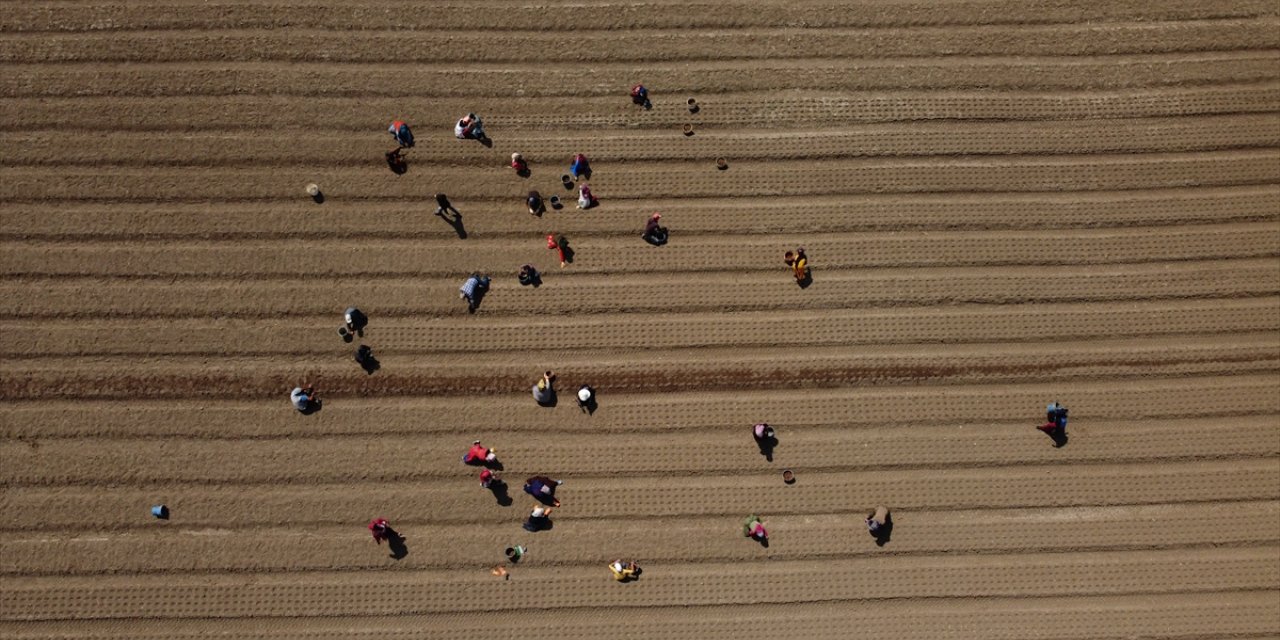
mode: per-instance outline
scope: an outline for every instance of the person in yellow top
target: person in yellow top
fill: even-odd
[[[793,274],[798,284],[802,283],[808,278],[807,258],[804,248],[800,246],[795,252],[787,251],[784,257],[784,261],[793,268]]]
[[[622,582],[638,577],[641,569],[635,561],[624,561],[620,559],[610,563],[609,567],[614,576],[615,580]]]

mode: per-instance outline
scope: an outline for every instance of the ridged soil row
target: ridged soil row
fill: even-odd
[[[639,199],[609,202],[609,216],[560,214],[546,218],[561,232],[635,237],[651,212],[662,211],[676,242],[731,229],[744,234],[785,234],[867,231],[1018,230],[1213,224],[1280,220],[1280,186],[1264,184],[1214,188],[1134,190],[1083,193],[915,194],[681,199]],[[258,205],[246,203],[176,203],[127,206],[95,202],[16,203],[0,212],[0,240],[115,240],[176,238],[243,239],[296,238],[300,239],[441,238],[458,235],[454,227],[431,215],[435,208],[435,198],[425,194],[400,201],[334,201],[319,207],[310,202],[282,202],[264,217]],[[537,224],[521,214],[522,201],[484,199],[478,201],[453,197],[467,235],[482,239],[526,237]],[[547,197],[563,192],[557,187],[542,194]]]
[[[476,472],[458,464],[463,440],[442,440],[438,434],[268,440],[153,439],[143,440],[0,440],[0,456],[11,461],[0,474],[0,481],[9,487],[112,486],[334,484],[350,478],[362,481],[420,482],[476,476]],[[781,426],[785,439],[773,452],[778,467],[809,470],[936,469],[1061,463],[1069,464],[1176,459],[1241,459],[1280,454],[1273,427],[1259,416],[1163,421],[1155,425],[1084,421],[1070,431],[1088,445],[1059,452],[1048,446],[1049,440],[1032,429],[1032,419],[1021,425],[941,425],[929,427],[824,429]],[[653,436],[626,434],[572,434],[573,445],[529,452],[530,442],[540,441],[535,434],[492,430],[485,439],[501,452],[515,492],[524,478],[542,471],[561,478],[639,475],[660,483],[665,475],[756,474],[764,470],[754,444],[746,435],[749,425],[742,425],[735,435],[721,430]],[[627,456],[610,455],[621,449]]]
[[[592,189],[601,204],[595,213],[608,212],[610,199],[692,198],[734,196],[864,195],[882,193],[1074,192],[1173,188],[1191,186],[1223,187],[1271,184],[1280,180],[1280,150],[1268,148],[1182,154],[1121,154],[1110,156],[1007,156],[995,157],[871,158],[801,162],[739,162],[732,171],[716,171],[713,164],[686,162],[628,164],[619,169],[593,176]],[[496,151],[492,168],[451,167],[438,170],[428,181],[404,181],[375,164],[355,175],[338,168],[285,168],[265,174],[259,169],[143,167],[88,169],[69,167],[54,170],[0,167],[0,199],[17,203],[40,200],[101,201],[195,202],[225,199],[240,201],[301,201],[306,183],[325,184],[326,199],[340,200],[428,198],[439,189],[461,200],[510,198],[512,217],[529,216],[522,201],[530,188],[563,193],[557,171],[533,183],[519,180],[499,163],[501,153]],[[562,213],[549,209],[544,218],[552,220]],[[567,213],[575,213],[575,199],[569,200]]]
[[[440,25],[429,31],[334,31],[291,28],[271,31],[236,29],[211,32],[183,30],[171,31],[54,34],[43,37],[0,36],[0,63],[129,62],[133,63],[243,61],[382,63],[393,50],[399,63],[559,62],[567,50],[583,61],[644,63],[675,61],[811,58],[872,58],[998,55],[1007,56],[1090,55],[1266,49],[1280,47],[1280,20],[1248,18],[1232,20],[1007,26],[871,28],[867,29],[723,28],[670,31],[612,31],[513,30],[504,35],[504,47],[489,46],[494,38],[488,31],[445,31]]]
[[[711,130],[686,143],[674,140],[670,132],[636,131],[594,136],[588,141],[567,139],[562,136],[521,132],[503,137],[503,146],[517,149],[541,173],[557,177],[577,151],[587,152],[598,172],[608,173],[611,163],[631,161],[706,161],[712,153],[736,159],[820,159],[886,156],[1065,154],[1208,151],[1235,148],[1280,146],[1280,119],[1274,114],[1235,114],[1178,118],[1128,119],[1070,122],[942,122],[874,125],[809,132],[737,131]],[[233,167],[261,166],[350,167],[375,165],[391,142],[368,132],[354,133],[315,132],[305,135],[228,132],[158,135],[152,132],[75,133],[78,144],[55,155],[48,152],[66,141],[66,131],[3,133],[0,143],[10,149],[0,163],[9,166],[108,166],[185,165]],[[407,155],[413,169],[447,165],[501,165],[487,147],[460,145],[452,136],[424,135]]]
[[[501,138],[527,131],[563,132],[591,129],[593,134],[628,129],[665,129],[675,134],[684,123],[696,122],[699,130],[727,127],[812,132],[815,122],[829,127],[882,122],[949,120],[982,120],[1061,121],[1257,113],[1273,113],[1280,98],[1280,84],[1276,78],[1198,86],[1136,87],[1119,90],[973,89],[911,90],[889,87],[873,92],[852,89],[835,92],[802,87],[781,94],[756,88],[708,90],[706,86],[682,90],[664,87],[656,96],[653,111],[639,112],[625,96],[626,84],[620,82],[615,95],[565,97],[543,96],[535,101],[484,101],[483,115],[491,134]],[[300,101],[293,97],[264,95],[113,97],[94,96],[9,98],[0,102],[0,130],[27,133],[36,130],[144,131],[163,136],[180,132],[242,130],[288,132],[297,140],[315,132],[338,131],[384,132],[391,118],[406,117],[421,139],[427,131],[451,140],[455,119],[478,108],[476,98],[440,96],[425,100],[404,94],[393,96],[327,97],[314,95]],[[706,106],[692,120],[684,99],[693,94]]]
[[[575,522],[597,519],[648,519],[656,527],[662,518],[719,516],[740,524],[744,514],[759,513],[774,517],[857,513],[882,502],[902,511],[1003,508],[1050,508],[1280,500],[1280,469],[1274,457],[1253,458],[1110,464],[1045,464],[982,468],[804,472],[795,486],[783,485],[775,470],[762,468],[757,474],[590,477],[564,485],[563,507],[554,513],[552,534],[572,529]],[[144,506],[161,503],[182,514],[182,526],[212,528],[350,526],[382,513],[409,520],[446,524],[497,524],[516,536],[532,499],[521,493],[522,477],[515,473],[510,491],[516,505],[505,509],[472,477],[399,481],[347,479],[340,483],[252,484],[217,482],[109,487],[19,487],[8,490],[0,501],[10,515],[3,527],[10,530],[115,531],[154,527]],[[499,450],[515,460],[517,451]],[[1041,436],[1042,447],[1050,449],[1049,441]]]
[[[1193,555],[1208,538],[1221,548],[1280,543],[1276,523],[1280,513],[1272,501],[1084,508],[898,512],[893,519],[899,524],[889,546],[879,547],[863,532],[862,513],[767,517],[775,542],[766,551],[737,537],[738,519],[730,517],[691,517],[665,521],[652,530],[640,530],[628,519],[572,522],[552,536],[515,536],[510,525],[441,525],[426,519],[396,518],[395,527],[406,539],[409,554],[395,562],[382,547],[372,547],[363,528],[334,526],[235,529],[200,529],[169,525],[160,530],[81,534],[73,532],[10,533],[0,543],[0,575],[70,575],[184,573],[457,569],[475,571],[487,561],[497,561],[512,538],[525,537],[531,552],[517,567],[579,566],[598,567],[621,551],[655,565],[749,562],[763,555],[773,562],[829,557],[910,556],[945,554],[962,547],[972,554],[1099,551],[1134,549],[1184,548]],[[1226,519],[1234,524],[1225,528],[1216,524]],[[844,541],[834,549],[831,540]]]
[[[879,640],[915,637],[943,640],[969,640],[976,636],[1007,640],[1120,640],[1154,634],[1190,638],[1230,637],[1240,640],[1270,639],[1278,623],[1274,589],[1257,589],[1211,593],[985,598],[906,599],[840,603],[732,604],[631,609],[626,612],[627,636],[639,640],[733,640],[744,636],[781,637],[797,635],[818,640],[844,640],[855,627],[860,638]],[[618,612],[612,608],[543,611],[534,609],[512,616],[473,613],[417,615],[327,616],[281,620],[262,618],[203,620],[196,619],[61,621],[0,623],[0,631],[17,640],[73,640],[127,637],[142,640],[194,639],[214,634],[230,640],[260,640],[427,638],[438,640],[470,640],[478,628],[533,640],[592,640],[618,633]]]
[[[269,400],[148,400],[106,401],[51,399],[0,405],[0,415],[11,437],[31,442],[34,448],[41,438],[142,438],[166,436],[192,438],[273,438],[372,435],[434,434],[452,444],[509,433],[687,433],[731,429],[738,432],[731,440],[739,445],[747,427],[763,420],[783,428],[861,428],[895,425],[972,427],[994,421],[1025,426],[1030,415],[1034,420],[1048,397],[1072,407],[1073,431],[1099,421],[1138,425],[1148,420],[1160,425],[1171,419],[1266,415],[1280,413],[1280,397],[1273,393],[1275,376],[1266,373],[1234,376],[1115,380],[1080,380],[1033,383],[818,389],[769,389],[743,393],[735,391],[625,394],[602,388],[599,411],[589,416],[568,404],[550,411],[535,405],[527,390],[533,381],[497,396],[411,397],[341,397],[327,403],[322,411],[307,417],[294,414],[281,390]],[[562,372],[561,389],[590,381],[571,370]],[[489,442],[504,449],[515,441]]]
[[[1244,333],[1280,330],[1280,297],[1254,299],[1135,302],[1121,310],[1109,304],[1033,305],[1001,306],[992,308],[758,312],[729,313],[596,315],[575,317],[389,318],[366,330],[361,341],[381,345],[380,353],[400,355],[458,352],[522,353],[559,349],[571,343],[575,349],[603,350],[838,345],[842,346],[887,344],[1033,342],[1090,338],[1100,335],[1116,337],[1153,337],[1167,335]],[[320,318],[241,320],[192,319],[48,320],[0,322],[0,332],[23,337],[0,346],[0,356],[34,358],[80,356],[202,355],[206,356],[327,355],[344,350],[334,334],[335,320],[332,315]],[[795,331],[777,332],[779,326],[797,327]],[[237,338],[227,345],[228,334]]]
[[[665,575],[643,579],[626,589],[610,588],[611,579],[598,568],[526,568],[508,588],[496,589],[492,577],[482,573],[397,572],[393,574],[326,574],[261,576],[249,585],[236,576],[94,578],[89,584],[58,580],[53,584],[38,578],[0,590],[0,610],[6,620],[41,619],[160,618],[346,615],[506,611],[540,608],[582,607],[639,608],[660,606],[874,600],[907,597],[935,598],[1168,593],[1182,592],[1171,585],[1211,592],[1226,589],[1267,589],[1280,567],[1280,547],[1205,550],[1192,555],[1181,551],[1149,551],[985,557],[861,558],[795,562],[688,565],[665,568]]]
[[[759,390],[783,387],[794,389],[913,384],[944,385],[1033,381],[1038,382],[1109,378],[1129,379],[1205,375],[1234,375],[1277,372],[1280,361],[1280,344],[1273,331],[1254,334],[1181,339],[1175,347],[1163,339],[988,345],[916,345],[835,349],[828,347],[772,347],[745,351],[731,347],[695,350],[623,350],[589,354],[578,351],[546,351],[520,361],[503,354],[441,354],[384,360],[379,375],[367,374],[342,354],[321,362],[312,357],[205,357],[196,363],[184,356],[152,356],[122,372],[117,358],[23,359],[9,367],[0,397],[9,400],[32,400],[53,395],[83,399],[161,398],[271,398],[306,380],[336,395],[453,395],[509,393],[530,387],[538,371],[556,367],[573,372],[575,379],[623,393],[707,390]]]
[[[647,83],[679,95],[713,85],[724,91],[743,91],[767,85],[777,91],[794,90],[842,91],[900,89],[973,89],[977,88],[1059,90],[1106,89],[1275,81],[1280,51],[1258,50],[1088,56],[1000,57],[994,56],[869,59],[814,58],[790,60],[745,60],[643,63],[602,63],[585,69],[579,65],[524,62],[459,65],[308,63],[297,68],[270,63],[203,62],[122,64],[118,66],[78,63],[58,65],[55,74],[44,64],[11,64],[0,80],[0,97],[112,96],[126,97],[213,96],[268,94],[294,97],[413,96],[419,99],[466,96],[478,99],[624,95],[633,78],[642,72]]]
[[[1166,301],[1204,298],[1223,302],[1275,296],[1280,272],[1272,258],[1076,266],[821,270],[820,283],[802,290],[782,271],[644,275],[580,273],[547,269],[547,256],[533,262],[543,268],[543,286],[533,291],[515,285],[516,261],[493,271],[492,294],[483,301],[481,317],[661,312],[747,311],[891,308],[918,308],[930,305],[1004,305],[1037,303]],[[299,280],[288,278],[228,281],[222,277],[187,274],[126,279],[90,275],[62,278],[12,277],[0,283],[0,292],[12,305],[0,313],[5,318],[242,318],[335,317],[353,303],[372,315],[371,333],[388,317],[467,315],[456,293],[461,276],[324,277]]]
[[[1096,230],[955,232],[910,234],[875,232],[849,234],[703,237],[696,245],[674,244],[657,249],[637,240],[589,236],[565,237],[573,273],[614,274],[621,273],[771,270],[783,277],[782,249],[805,244],[816,288],[820,288],[824,269],[1122,264],[1251,257],[1262,258],[1280,255],[1273,238],[1280,226],[1272,222],[1238,224]],[[453,276],[458,287],[472,270],[501,272],[525,262],[554,263],[557,257],[537,234],[527,239],[503,239],[476,245],[460,257],[455,244],[444,240],[280,240],[156,243],[141,241],[110,243],[1,243],[0,272],[8,276],[219,276],[242,279],[295,277],[318,278],[365,276]],[[420,295],[444,296],[445,291],[423,291]]]
[[[711,3],[696,3],[659,0],[639,4],[606,0],[589,2],[549,0],[538,6],[516,6],[493,0],[463,3],[448,2],[404,12],[402,4],[380,0],[352,2],[308,2],[309,11],[300,11],[296,3],[272,1],[243,7],[179,1],[139,4],[79,0],[48,5],[14,7],[2,30],[10,32],[49,31],[134,31],[164,29],[268,29],[303,28],[354,31],[395,29],[405,31],[453,31],[481,26],[491,31],[570,29],[577,31],[605,30],[776,27],[780,24],[817,28],[893,26],[1023,25],[1112,21],[1181,21],[1276,17],[1275,5],[1264,0],[1242,0],[1208,7],[1193,0],[1176,0],[1155,5],[1137,0],[1066,5],[1050,1],[968,0],[939,6],[928,2],[858,2],[839,11],[823,0]],[[787,11],[792,6],[804,9],[798,12]]]

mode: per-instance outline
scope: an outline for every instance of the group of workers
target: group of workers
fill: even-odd
[[[550,514],[561,504],[554,491],[564,482],[540,475],[527,478],[523,489],[537,500],[523,526],[529,532],[550,528]],[[479,477],[482,488],[493,489],[499,482],[497,452],[476,440],[462,457],[463,464],[483,467]],[[387,130],[399,146],[386,156],[393,169],[404,164],[402,150],[414,147],[413,133],[405,121],[395,120]],[[1047,406],[1046,422],[1037,427],[1054,438],[1056,447],[1064,440],[1068,409],[1055,402]],[[467,301],[469,310],[474,312],[490,283],[489,275],[473,272],[459,289],[460,297]],[[864,519],[868,532],[879,541],[886,539],[892,524],[888,508],[880,505]],[[481,119],[475,113],[469,113],[455,123],[455,136],[460,139],[487,140]],[[538,405],[551,406],[555,403],[555,373],[547,370],[532,388],[532,394]],[[803,285],[809,279],[809,268],[805,248],[785,252],[784,260],[797,282]],[[319,408],[320,400],[312,386],[305,384],[294,389],[290,395],[293,406],[303,413]],[[345,327],[339,331],[348,342],[362,335],[368,318],[353,306],[344,313]],[[668,230],[660,224],[661,213],[653,213],[646,223],[642,239],[657,247],[667,243]],[[742,524],[742,535],[768,546],[769,535],[761,517],[752,513]],[[639,576],[641,569],[635,561],[618,559],[607,565],[617,581],[628,581]],[[565,182],[567,186],[591,175],[590,163],[584,154],[574,154]],[[376,518],[367,525],[376,543],[399,537],[385,518]],[[765,422],[753,425],[752,434],[763,452],[775,439],[774,429]],[[545,212],[546,204],[538,190],[530,190],[525,199],[530,214],[539,215]],[[581,385],[576,394],[580,408],[594,410],[595,392],[589,385]],[[535,284],[540,278],[534,265],[526,264],[519,269],[518,280],[523,285]],[[647,88],[638,83],[630,91],[633,103],[651,109]],[[517,151],[511,155],[511,167],[523,178],[530,174],[529,162]],[[579,188],[578,208],[589,209],[598,202],[584,182]],[[548,248],[558,250],[562,268],[566,263],[566,242],[553,234],[547,236]],[[453,207],[442,194],[436,194],[439,215]],[[499,564],[493,574],[508,577],[505,568]],[[514,561],[519,554],[513,557],[508,548],[508,558]],[[361,344],[361,350],[368,353],[368,348]]]

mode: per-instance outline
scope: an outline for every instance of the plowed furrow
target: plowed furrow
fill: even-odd
[[[627,85],[618,79],[637,69],[634,63],[604,63],[585,68],[575,64],[517,63],[470,64],[464,69],[451,64],[358,64],[318,63],[306,66],[305,71],[267,63],[199,62],[104,65],[60,64],[55,74],[40,64],[10,64],[8,73],[0,78],[0,97],[117,96],[121,97],[283,95],[298,97],[413,96],[418,99],[447,97],[524,98],[616,95],[625,100]],[[978,88],[1060,90],[1106,89],[1276,81],[1280,51],[1259,50],[1102,56],[1070,56],[1012,57],[994,56],[866,59],[722,60],[644,64],[646,82],[678,95],[712,85],[723,91],[742,91],[767,86],[779,91],[799,89],[825,91],[904,89],[974,89]]]
[[[788,428],[797,426],[838,428],[892,425],[970,425],[1002,421],[1007,424],[1032,425],[1046,398],[1055,398],[1072,407],[1073,424],[1084,425],[1098,420],[1135,424],[1179,418],[1260,415],[1280,413],[1280,395],[1274,394],[1274,374],[1134,380],[1080,380],[1038,384],[952,385],[934,388],[891,387],[684,393],[622,394],[602,388],[599,411],[589,417],[572,407],[550,411],[536,406],[523,389],[499,396],[342,398],[312,416],[294,415],[282,390],[267,401],[160,400],[133,399],[127,402],[52,400],[0,405],[0,413],[9,435],[37,443],[40,437],[135,437],[176,436],[208,438],[316,436],[356,434],[434,434],[463,441],[503,432],[663,433],[734,429],[736,446],[743,446],[745,429],[762,420]],[[563,371],[562,388],[574,388],[572,377]],[[490,443],[504,448],[512,442]]]
[[[699,128],[770,128],[807,132],[819,127],[898,121],[963,120],[1048,120],[1063,121],[1123,118],[1272,113],[1280,96],[1280,85],[1274,79],[1247,83],[1198,86],[1148,87],[1106,91],[982,90],[909,91],[901,90],[824,92],[803,88],[782,94],[757,88],[730,92],[721,88],[711,95],[705,86],[689,90],[706,106],[696,115]],[[289,96],[212,96],[0,98],[0,130],[28,133],[33,130],[63,129],[74,126],[74,130],[147,131],[162,137],[176,132],[244,130],[288,132],[300,139],[314,132],[343,131],[384,132],[389,118],[404,116],[420,134],[430,130],[451,141],[450,123],[476,107],[473,98],[444,96],[406,106],[406,98],[373,96],[345,97],[310,96],[300,101]],[[619,95],[566,97],[544,96],[535,101],[490,101],[482,114],[490,125],[514,136],[523,131],[595,130],[664,129],[674,132],[691,120],[680,92],[655,97],[659,105],[639,118],[620,91]]]
[[[274,615],[353,615],[498,611],[550,607],[650,607],[657,606],[873,600],[907,596],[945,597],[1179,593],[1167,585],[1178,584],[1206,591],[1267,588],[1280,563],[1276,546],[1258,548],[1204,551],[1194,554],[1161,551],[987,558],[895,558],[890,571],[886,559],[859,559],[816,562],[729,564],[649,568],[648,578],[626,589],[612,588],[600,569],[525,569],[509,588],[495,589],[490,577],[481,572],[463,575],[424,572],[393,577],[332,574],[256,580],[252,585],[205,578],[195,582],[178,578],[103,580],[96,585],[64,586],[55,590],[42,580],[0,589],[4,619],[54,619],[236,617]],[[1223,575],[1236,576],[1236,581],[1225,582]]]

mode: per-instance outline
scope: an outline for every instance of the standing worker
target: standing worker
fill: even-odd
[[[454,208],[447,196],[443,193],[436,193],[434,196],[437,203],[437,208],[434,215],[444,217],[447,212],[452,211],[454,215],[460,218],[460,212]]]

